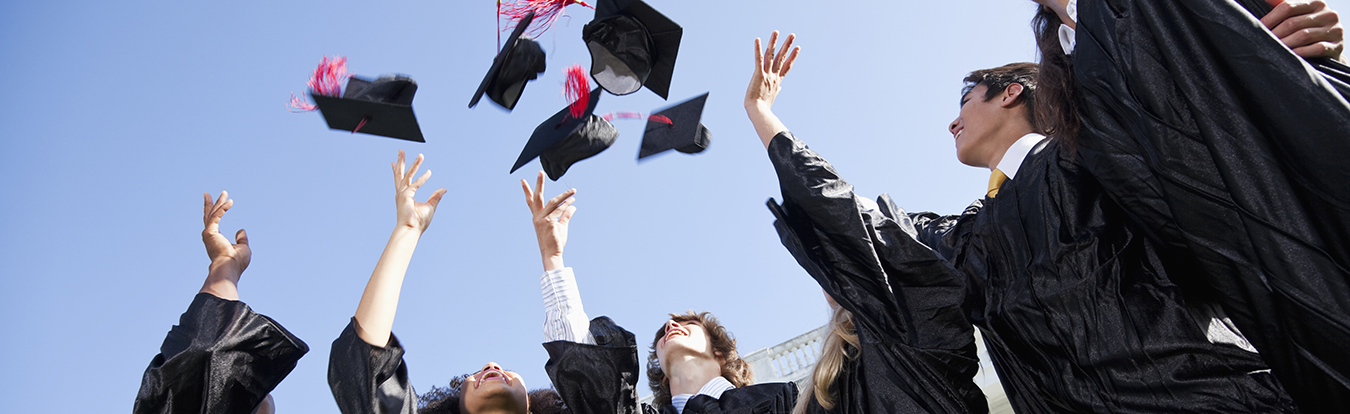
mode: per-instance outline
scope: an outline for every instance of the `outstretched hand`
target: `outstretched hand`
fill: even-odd
[[[438,189],[430,196],[426,202],[416,202],[415,193],[429,178],[432,174],[430,169],[414,181],[413,178],[424,159],[423,155],[419,154],[410,168],[405,169],[405,153],[399,149],[397,162],[391,164],[394,174],[396,193],[395,197],[397,212],[397,226],[405,226],[416,230],[420,233],[425,231],[432,221],[437,205],[447,190],[443,188]]]
[[[1298,55],[1306,58],[1321,57],[1343,60],[1342,53],[1344,49],[1344,33],[1337,13],[1327,7],[1323,0],[1287,0],[1275,1],[1267,0],[1273,7],[1272,11],[1262,18],[1261,22],[1277,37]]]
[[[577,208],[571,204],[576,200],[572,196],[576,193],[576,189],[570,189],[546,201],[543,195],[545,173],[541,171],[538,175],[536,188],[532,190],[526,180],[522,179],[521,184],[526,198],[526,202],[532,212],[532,219],[546,272],[563,267],[562,256],[568,233],[568,226]]]
[[[796,34],[789,34],[781,49],[775,50],[777,39],[779,35],[779,31],[774,31],[770,38],[768,48],[763,48],[759,38],[755,38],[755,69],[748,87],[744,103],[747,109],[761,105],[766,109],[771,107],[781,89],[782,80],[790,71],[800,51],[800,47],[792,47]]]
[[[222,191],[220,197],[214,201],[209,193],[203,193],[204,201],[204,229],[202,233],[202,238],[213,268],[226,267],[237,275],[242,273],[250,263],[251,257],[251,251],[245,230],[241,229],[236,232],[235,237],[236,241],[232,242],[219,232],[219,224],[225,212],[233,206],[233,200],[228,198],[228,192]]]

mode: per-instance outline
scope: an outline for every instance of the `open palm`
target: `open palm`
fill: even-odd
[[[447,190],[443,188],[437,190],[424,202],[416,202],[415,197],[416,191],[431,177],[431,171],[427,171],[414,181],[413,178],[424,159],[423,155],[419,154],[410,168],[405,169],[405,153],[400,149],[397,161],[391,164],[394,173],[396,193],[395,197],[397,213],[397,225],[410,227],[423,233],[432,221],[437,205]]]

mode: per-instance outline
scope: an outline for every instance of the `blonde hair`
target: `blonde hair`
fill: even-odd
[[[834,408],[835,404],[834,397],[830,392],[830,387],[840,374],[846,360],[856,358],[856,352],[850,353],[850,349],[857,350],[860,345],[852,313],[840,306],[834,305],[831,319],[829,323],[830,328],[825,338],[821,356],[817,363],[811,376],[806,379],[802,387],[805,392],[800,392],[792,414],[805,414],[812,396],[817,400],[818,404],[827,410]]]

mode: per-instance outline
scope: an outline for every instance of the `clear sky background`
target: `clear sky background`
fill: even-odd
[[[349,320],[395,221],[390,163],[399,149],[427,155],[425,167],[435,172],[418,199],[443,186],[449,189],[408,270],[394,331],[405,345],[411,381],[423,391],[493,360],[522,374],[531,388],[547,386],[539,279],[543,269],[518,180],[536,175],[537,160],[512,175],[507,172],[535,126],[567,104],[561,96],[564,66],[591,61],[579,34],[593,11],[575,5],[541,41],[548,55],[548,71],[527,87],[515,112],[507,113],[485,99],[475,110],[465,107],[496,54],[495,2],[458,0],[431,2],[250,1],[0,2],[0,79],[6,79],[0,118],[0,310],[6,324],[0,346],[0,395],[12,412],[117,412],[130,410],[143,371],[202,283],[208,263],[201,241],[201,192],[228,190],[236,203],[222,223],[223,234],[247,228],[254,256],[239,285],[242,301],[283,324],[312,348],[274,394],[280,412],[337,412],[325,380],[329,346]],[[827,308],[817,287],[780,245],[764,200],[778,196],[776,176],[740,105],[752,65],[753,40],[776,29],[797,34],[803,51],[774,109],[791,130],[834,163],[862,194],[889,193],[907,209],[955,213],[983,194],[988,172],[958,164],[946,125],[956,116],[961,77],[971,70],[1036,59],[1028,23],[1035,8],[1030,0],[869,1],[865,2],[652,0],[648,3],[685,27],[669,102],[646,90],[624,97],[602,96],[597,112],[652,111],[710,91],[703,119],[714,135],[710,149],[693,156],[672,152],[636,163],[643,121],[614,120],[622,135],[609,150],[577,164],[545,193],[580,190],[565,263],[575,269],[588,314],[609,316],[636,334],[644,348],[669,311],[712,310],[735,335],[743,353],[778,343],[826,323]],[[387,73],[411,74],[420,84],[414,105],[427,144],[328,130],[319,113],[290,113],[284,108],[292,92],[304,94],[306,81],[323,55],[346,55],[350,72],[368,78]]]

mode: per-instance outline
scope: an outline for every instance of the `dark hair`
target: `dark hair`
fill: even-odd
[[[1040,98],[1033,107],[1038,123],[1033,124],[1041,133],[1065,143],[1071,149],[1081,125],[1078,115],[1078,106],[1074,93],[1074,83],[1072,58],[1065,54],[1059,39],[1058,31],[1062,21],[1057,13],[1048,8],[1038,6],[1038,11],[1031,23],[1040,56],[1039,71],[1036,80],[1040,88]]]
[[[964,85],[961,94],[962,98],[977,86],[982,84],[988,87],[983,101],[987,101],[1001,94],[1012,84],[1020,84],[1024,89],[1014,102],[1016,104],[1025,104],[1027,119],[1031,126],[1037,130],[1037,115],[1034,109],[1038,104],[1037,95],[1038,84],[1037,65],[1029,62],[1018,62],[994,68],[978,70],[969,73],[963,81]]]
[[[737,351],[735,339],[718,321],[710,312],[697,312],[690,310],[683,314],[670,314],[671,319],[679,323],[695,322],[702,327],[708,336],[715,353],[721,353],[721,376],[738,388],[752,383],[753,375],[749,363],[741,359]],[[669,381],[659,362],[655,347],[667,331],[664,323],[658,330],[651,345],[647,366],[648,385],[653,390],[653,401],[658,407],[671,404],[671,394]]]
[[[463,382],[471,373],[452,378],[446,387],[433,386],[429,392],[424,393],[418,397],[418,414],[466,414],[461,396]],[[529,414],[571,414],[559,395],[554,388],[542,388],[528,392]]]

